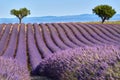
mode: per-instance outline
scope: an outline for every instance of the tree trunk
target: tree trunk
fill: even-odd
[[[19,18],[19,24],[21,24],[22,20],[23,19]]]
[[[105,16],[103,19],[102,17],[102,24],[105,22],[106,18]]]

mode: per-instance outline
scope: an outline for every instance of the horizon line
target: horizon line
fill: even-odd
[[[26,18],[32,18],[32,17],[64,17],[64,16],[95,15],[95,14],[91,14],[89,13],[87,14],[86,12],[85,14],[76,14],[77,15],[73,14],[73,15],[46,15],[46,16],[26,16]],[[17,18],[15,16],[14,17],[0,17],[1,20],[2,18],[7,18],[8,20],[9,18]],[[115,14],[115,15],[120,15],[120,14]],[[96,15],[97,16],[97,15]]]

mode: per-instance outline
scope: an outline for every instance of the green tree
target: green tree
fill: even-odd
[[[19,23],[21,23],[23,18],[27,16],[28,15],[30,15],[30,10],[29,10],[26,8],[20,8],[19,10],[13,9],[10,11],[11,15],[15,15],[19,20]]]
[[[96,6],[93,10],[92,8],[93,13],[94,13],[99,16],[102,20],[102,23],[106,22],[105,21],[105,20],[109,20],[116,12],[113,8],[112,10],[112,7],[108,5],[100,5]]]

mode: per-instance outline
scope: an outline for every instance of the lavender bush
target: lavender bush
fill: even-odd
[[[55,23],[53,23],[53,25],[56,29],[59,35],[63,42],[71,48],[75,48],[80,47],[78,46],[72,42],[71,41],[67,36],[65,32],[59,24]]]
[[[8,42],[8,36],[9,38],[10,34],[9,35],[11,26],[10,24],[7,24],[5,28],[4,33],[1,38],[0,41],[0,55],[2,55],[5,47],[6,47],[6,46]]]
[[[47,45],[51,50],[52,52],[56,52],[61,50],[53,41],[50,35],[50,31],[49,30],[45,24],[40,24],[41,28],[42,28],[45,41]]]
[[[101,31],[104,31],[106,34],[107,35],[112,39],[116,41],[116,42],[120,42],[120,40],[118,36],[114,35],[114,33],[104,27],[108,27],[106,25],[102,25],[98,24],[99,28],[100,26]]]
[[[68,49],[70,48],[61,40],[57,31],[55,28],[56,27],[54,27],[50,24],[48,23],[47,25],[51,33],[51,36],[53,40],[57,45],[58,46],[63,50]]]
[[[33,30],[33,28],[32,24],[27,24],[27,37],[28,51],[30,59],[30,61],[31,69],[34,70],[39,63],[42,59],[42,58],[41,54],[40,54],[35,42]]]
[[[7,57],[10,58],[8,57],[14,58],[15,51],[17,43],[17,40],[18,36],[17,38],[18,34],[18,30],[17,32],[18,24],[17,23],[13,25],[10,38],[9,37],[9,42],[7,46],[6,45],[6,49],[3,55],[2,56]],[[7,35],[8,35],[8,34],[7,33]],[[11,48],[11,46],[12,46],[12,47]]]
[[[73,23],[66,23],[66,24],[73,32],[77,39],[84,43],[85,44],[89,46],[93,46],[94,44],[84,37],[77,28],[73,25],[71,24]]]
[[[18,40],[18,44],[16,53],[15,60],[16,58],[18,62],[19,61],[25,65],[27,68],[28,65],[27,60],[28,62],[27,55],[27,49],[26,42],[27,44],[26,40],[25,36],[26,38],[25,25],[26,24],[21,24],[19,30],[20,28],[19,33]]]
[[[95,24],[94,27],[91,27],[95,29],[96,32],[97,30],[97,32],[101,37],[110,42],[113,44],[120,44],[119,42],[115,40],[110,37],[109,36],[111,35],[106,35],[106,32],[102,31],[99,26],[100,25]],[[92,24],[91,24],[92,26],[94,25]]]
[[[77,45],[81,47],[83,47],[87,45],[85,44],[76,38],[72,31],[67,25],[63,23],[64,24],[58,24],[62,26],[61,27],[64,31],[70,40]]]
[[[23,65],[19,63],[14,59],[10,59],[12,58],[8,59],[3,57],[0,57],[0,80],[30,80],[30,78],[29,74],[28,69],[25,68],[27,67],[21,66]]]
[[[105,39],[101,36],[100,35],[99,31],[95,28],[97,27],[95,27],[90,24],[84,24],[88,27],[86,28],[90,28],[88,29],[93,37],[105,44],[107,44],[111,45],[112,44],[116,44],[110,41]],[[114,31],[114,30],[113,29],[113,31]]]
[[[33,73],[37,73],[34,75],[46,76],[52,79],[53,80],[120,80],[120,48],[115,46],[110,46],[111,45],[107,46],[101,46],[89,47],[73,49],[67,50],[60,52],[57,53],[48,58],[44,59],[46,60],[41,61],[39,65]]]
[[[50,54],[51,56],[51,52],[52,53],[46,45],[43,38],[42,31],[40,29],[39,24],[37,24],[35,23],[33,27],[34,27],[35,36],[36,42],[41,53],[44,58],[49,57]]]

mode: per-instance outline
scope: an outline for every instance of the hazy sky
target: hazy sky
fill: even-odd
[[[15,16],[10,15],[10,10],[14,8],[15,9],[17,9],[25,7],[29,9],[30,11],[31,9],[31,15],[28,17],[41,16],[57,16],[72,15],[87,14],[92,14],[92,9],[96,6],[102,4],[107,4],[112,6],[117,12],[117,14],[120,14],[120,0],[0,0],[0,18],[5,18],[6,16],[6,18],[10,17],[14,17]]]

